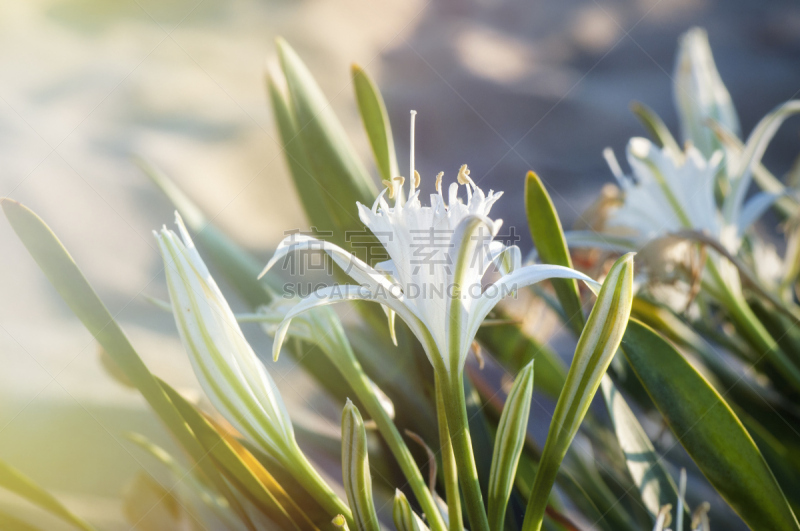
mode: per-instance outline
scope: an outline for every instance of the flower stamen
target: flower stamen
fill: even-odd
[[[410,169],[409,174],[412,178],[410,184],[410,191],[409,196],[413,195],[414,190],[419,182],[415,175],[415,119],[417,112],[411,109],[410,114]]]
[[[470,184],[475,187],[475,182],[469,177],[470,171],[465,163],[460,168],[457,177],[458,183],[464,185]]]

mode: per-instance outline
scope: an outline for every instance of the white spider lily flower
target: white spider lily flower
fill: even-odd
[[[681,160],[677,160],[669,150],[659,148],[647,139],[637,137],[630,139],[627,150],[627,158],[632,171],[632,177],[618,172],[614,172],[624,195],[624,203],[611,213],[608,226],[625,227],[636,233],[638,243],[642,246],[651,240],[666,234],[686,229],[704,231],[714,235],[720,235],[721,221],[714,195],[715,178],[721,161],[721,151],[708,162],[697,149],[690,145]]]
[[[176,214],[176,220],[181,238],[165,227],[156,236],[163,258],[169,292],[178,331],[195,373],[204,391],[218,411],[238,430],[249,439],[273,455],[283,460],[290,460],[295,456],[297,447],[291,421],[280,394],[273,380],[245,338],[233,313],[196,249],[180,217]]]
[[[674,84],[673,89],[676,107],[679,115],[683,141],[690,141],[707,157],[711,157],[713,153],[722,147],[719,140],[708,124],[709,119],[713,120],[735,135],[739,135],[739,121],[731,97],[716,68],[706,31],[696,27],[691,29],[681,37],[674,70]]]
[[[447,191],[447,201],[442,190],[441,173],[437,176],[436,193],[431,195],[430,206],[423,206],[419,200],[418,174],[411,180],[408,199],[404,201],[403,178],[398,178],[381,193],[371,208],[357,203],[360,218],[382,243],[391,259],[374,268],[337,246],[308,236],[293,235],[282,241],[263,272],[268,270],[291,252],[303,250],[323,250],[359,285],[336,285],[321,289],[303,300],[287,313],[275,336],[274,353],[278,353],[292,317],[312,308],[340,301],[360,299],[378,302],[405,321],[422,344],[432,364],[452,374],[462,370],[471,343],[484,318],[502,298],[523,287],[549,278],[575,278],[594,286],[598,284],[582,273],[560,266],[538,265],[520,267],[520,250],[515,246],[507,246],[494,240],[502,221],[489,218],[491,207],[502,194],[491,191],[486,195],[469,177],[469,171],[464,164],[458,174],[458,183],[452,183]],[[482,279],[493,264],[504,276],[483,288]],[[458,197],[459,183],[465,187],[467,202]],[[390,207],[384,196],[388,192],[396,200]]]
[[[722,170],[723,153],[717,150],[708,160],[692,144],[687,144],[685,151],[677,156],[666,148],[659,148],[647,139],[637,137],[630,139],[627,150],[627,158],[632,171],[632,176],[623,175],[616,163],[610,165],[624,193],[623,204],[610,214],[607,227],[626,228],[634,235],[632,239],[637,250],[656,238],[683,230],[692,230],[705,233],[719,240],[729,252],[736,254],[746,231],[774,202],[780,195],[760,192],[747,201],[732,207],[732,215],[725,215],[715,199],[714,190],[717,177]]]

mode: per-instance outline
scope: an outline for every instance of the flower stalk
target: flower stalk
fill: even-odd
[[[442,462],[442,469],[444,477],[445,493],[448,510],[448,530],[453,531],[463,531],[463,520],[457,468],[448,426],[441,379],[435,375],[435,388],[437,413]]]
[[[288,333],[319,346],[337,368],[357,397],[377,427],[397,461],[429,522],[432,531],[444,531],[445,523],[433,497],[409,449],[393,421],[392,417],[382,403],[374,384],[367,375],[355,355],[340,320],[331,308],[320,307],[296,317]],[[275,327],[281,323],[285,316],[285,304],[277,302],[270,306],[261,308],[256,316],[265,326],[267,333],[275,335]],[[281,349],[276,340],[272,356],[277,359]]]

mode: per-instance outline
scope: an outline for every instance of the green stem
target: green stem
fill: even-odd
[[[440,378],[436,375],[435,382],[436,402],[442,460],[442,468],[444,477],[446,500],[448,508],[449,526],[449,531],[463,531],[463,519],[455,458],[449,432],[442,388]]]
[[[442,386],[446,417],[461,487],[464,494],[466,509],[472,531],[489,531],[488,520],[479,483],[476,465],[473,453],[467,415],[462,373],[450,374],[446,384]]]
[[[720,291],[720,301],[725,307],[738,330],[756,351],[758,355],[765,355],[796,390],[800,391],[800,369],[791,362],[749,306],[743,296],[726,284],[715,263],[709,259],[707,267]]]
[[[282,463],[300,483],[307,492],[333,517],[338,514],[342,514],[351,528],[356,529],[349,506],[337,496],[307,459],[298,446],[293,456]]]
[[[370,416],[375,422],[380,432],[396,459],[419,503],[428,520],[431,531],[445,531],[446,527],[443,518],[425,481],[411,453],[392,420],[377,398],[366,375],[358,364],[350,370],[342,371],[348,381]]]
[[[541,500],[547,500],[549,496],[557,476],[562,459],[541,459],[539,463],[534,482],[528,501],[523,524],[522,531],[540,531],[543,523],[547,505],[546,501],[542,502]],[[549,436],[547,442],[551,442]]]

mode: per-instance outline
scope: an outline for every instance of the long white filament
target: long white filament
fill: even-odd
[[[410,184],[410,193],[413,194],[416,185],[415,180],[415,118],[418,111],[412,110],[410,112],[410,170],[409,174]]]

